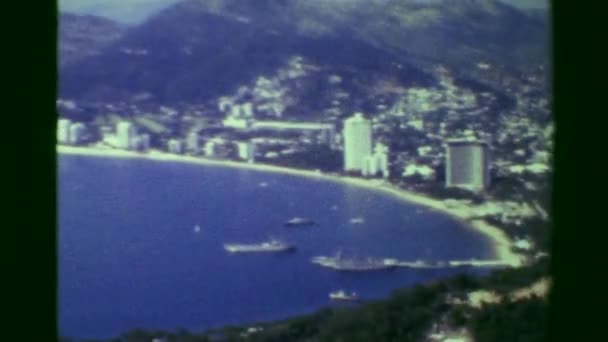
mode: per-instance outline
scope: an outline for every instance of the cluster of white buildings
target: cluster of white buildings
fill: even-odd
[[[452,139],[446,141],[445,177],[446,187],[456,187],[476,191],[482,191],[490,186],[490,158],[489,147],[486,142],[474,139]],[[378,142],[374,146],[371,121],[365,118],[362,113],[357,113],[345,120],[342,135],[343,143],[344,171],[359,172],[364,176],[389,176],[388,146]],[[224,157],[229,154],[233,154],[241,160],[255,162],[256,145],[251,141],[239,141],[229,142],[219,138],[208,139],[203,145],[196,130],[192,130],[185,139],[170,139],[167,143],[167,149],[170,153],[181,154],[188,152],[195,154],[201,153],[208,157]],[[147,150],[150,146],[150,136],[146,134],[139,134],[134,124],[128,121],[117,122],[114,132],[106,132],[103,138],[104,142],[112,147],[129,150]],[[305,123],[270,121],[259,121],[248,124],[249,129],[319,131],[324,137],[331,147],[337,142],[334,125],[322,123]],[[81,142],[86,133],[86,127],[83,123],[73,122],[67,119],[59,119],[57,130],[57,139],[60,144],[77,144]],[[404,170],[403,177],[418,174],[430,179],[435,177],[435,170],[421,169],[415,164]],[[250,106],[238,106],[232,118],[238,119],[253,120]],[[516,173],[524,170],[511,170]]]
[[[452,139],[446,141],[446,161],[445,166],[446,176],[446,186],[462,188],[474,191],[482,191],[490,186],[490,158],[489,147],[486,142],[470,138],[468,139]],[[380,174],[387,178],[389,174],[388,147],[378,142],[372,150],[373,141],[371,121],[365,118],[362,113],[357,113],[344,121],[343,135],[344,143],[344,171],[358,171],[365,176],[374,176]],[[435,178],[435,172],[427,167],[423,169],[416,165],[411,165],[404,170],[404,176],[411,176],[417,174],[430,179]]]
[[[270,121],[265,121],[255,120],[250,103],[242,105],[235,105],[228,102],[221,102],[220,107],[229,112],[222,123],[224,127],[244,131],[274,131],[281,132],[288,131],[309,132],[318,133],[321,141],[333,148],[337,145],[335,125],[330,123],[304,122]]]
[[[385,177],[389,176],[388,149],[385,145],[378,143],[374,149],[371,148],[373,142],[371,121],[365,118],[362,113],[355,113],[353,116],[345,120],[343,130],[344,152],[344,171],[359,171],[365,176],[375,176],[379,174]]]
[[[113,147],[128,150],[137,150],[144,151],[150,149],[150,136],[147,134],[138,134],[136,127],[133,123],[126,121],[121,121],[116,124],[115,134],[110,133],[104,134],[103,139],[104,143]]]
[[[238,159],[253,163],[255,159],[256,150],[255,145],[252,141],[230,141],[217,137],[202,141],[197,131],[193,129],[187,136],[185,140],[175,139],[168,140],[167,145],[168,152],[176,154],[183,154],[187,152],[198,155],[198,153],[210,158],[225,157],[231,153],[235,154]]]
[[[533,204],[523,202],[509,201],[487,201],[481,204],[474,205],[471,200],[462,200],[448,199],[443,201],[444,205],[448,208],[457,210],[464,217],[471,219],[493,217],[506,224],[510,224],[521,225],[523,220],[542,216],[543,212],[538,210]]]
[[[76,145],[82,143],[84,138],[87,131],[85,124],[80,122],[73,122],[68,119],[59,119],[57,127],[57,141],[59,144],[72,145]]]

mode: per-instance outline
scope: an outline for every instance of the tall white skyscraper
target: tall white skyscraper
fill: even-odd
[[[488,143],[479,140],[459,139],[454,139],[446,141],[446,186],[463,188],[475,191],[485,190],[490,184],[490,174],[489,170],[490,160],[490,155]]]
[[[137,134],[135,126],[130,122],[122,121],[117,124],[116,134],[117,142],[117,148],[129,149],[133,148],[133,141]]]
[[[58,120],[57,131],[57,142],[61,144],[68,144],[70,139],[70,131],[71,121],[68,119],[60,119]]]
[[[356,113],[355,115],[349,118],[344,121],[343,137],[344,141],[344,170],[349,171],[363,171],[365,164],[365,158],[372,154],[372,133],[371,122],[363,117],[363,113]]]

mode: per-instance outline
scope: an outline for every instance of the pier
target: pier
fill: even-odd
[[[444,261],[434,262],[416,261],[412,262],[406,261],[399,261],[396,265],[399,267],[407,268],[430,269],[438,269],[460,267],[508,267],[513,265],[508,262],[501,260],[476,260],[462,260]]]

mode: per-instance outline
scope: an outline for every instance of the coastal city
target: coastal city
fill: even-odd
[[[555,339],[546,333],[559,277],[554,276],[553,219],[554,136],[550,2],[543,0],[370,0],[256,0],[63,0],[58,3],[56,127],[57,189],[57,324],[54,331],[62,342],[143,341],[308,341],[540,342]]]
[[[466,88],[458,87],[446,69],[441,67],[436,68],[439,86],[431,88],[409,88],[402,90],[392,103],[380,96],[374,113],[351,112],[346,114],[339,109],[340,98],[347,98],[349,94],[338,88],[331,107],[325,110],[322,120],[295,120],[285,113],[285,102],[289,102],[288,90],[282,83],[305,76],[311,69],[302,58],[295,57],[275,78],[259,77],[250,88],[241,86],[235,95],[219,97],[214,109],[176,108],[160,106],[156,115],[145,114],[135,105],[104,105],[94,121],[85,122],[72,119],[84,110],[73,100],[58,99],[57,104],[60,112],[69,114],[59,118],[57,130],[58,144],[109,150],[123,150],[145,154],[152,150],[210,160],[223,160],[310,170],[320,174],[366,179],[441,200],[443,206],[463,219],[473,222],[485,221],[502,229],[511,241],[511,249],[533,260],[547,255],[547,232],[541,228],[531,229],[526,227],[544,227],[549,220],[547,190],[550,172],[552,124],[542,118],[548,118],[548,102],[533,91],[534,75],[519,83],[512,81],[506,89],[517,99],[512,113],[495,122],[482,122],[496,104],[496,96],[488,92],[476,93]],[[331,75],[326,82],[337,86],[342,81],[340,75]],[[439,109],[447,115],[439,120],[432,117]],[[479,63],[480,70],[490,68],[488,64]]]

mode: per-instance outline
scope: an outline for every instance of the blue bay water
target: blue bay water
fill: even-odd
[[[448,217],[370,190],[319,180],[247,170],[164,162],[61,155],[59,159],[58,320],[60,334],[88,339],[114,337],[133,328],[168,329],[185,328],[196,331],[227,325],[279,319],[329,306],[328,293],[341,288],[358,292],[362,298],[380,298],[388,296],[392,290],[454,274],[463,270],[398,270],[372,273],[344,273],[325,269],[311,263],[309,258],[320,255],[333,255],[340,249],[347,255],[362,257],[390,257],[408,260],[442,260],[492,257],[492,246],[486,238]],[[223,250],[223,243],[256,243],[270,238],[278,238],[297,245],[296,253],[279,255],[265,254],[229,255]],[[285,228],[282,223],[295,216],[313,218],[317,224],[308,228]],[[350,224],[350,218],[364,217],[364,224]],[[200,233],[193,229],[196,224],[200,226]],[[480,274],[485,271],[468,269]]]

